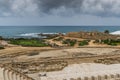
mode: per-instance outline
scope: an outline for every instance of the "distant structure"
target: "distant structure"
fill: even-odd
[[[114,35],[107,33],[94,31],[92,32],[86,32],[83,31],[79,32],[70,32],[65,35],[68,37],[80,38],[87,39],[92,39],[97,40],[101,39],[102,40],[109,39],[113,39],[113,40],[118,38],[119,36],[120,38],[120,35]],[[107,31],[106,30],[106,32],[107,32]]]

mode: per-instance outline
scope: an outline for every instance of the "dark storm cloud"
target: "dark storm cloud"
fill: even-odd
[[[10,4],[11,4],[9,0],[0,0],[0,11],[1,15],[0,13],[1,16],[8,15],[6,14],[11,12],[10,8]]]
[[[84,14],[100,16],[120,16],[120,0],[0,0],[0,15],[3,16],[39,16],[44,14],[51,15],[68,15],[70,14],[74,16],[75,15],[79,15]]]
[[[75,11],[79,9],[80,11],[81,9],[79,8],[81,8],[83,0],[38,0],[39,5],[38,3],[39,7],[39,9],[40,7],[42,11],[46,13],[48,13],[53,10],[56,10],[62,7],[66,8],[67,9],[71,9]]]

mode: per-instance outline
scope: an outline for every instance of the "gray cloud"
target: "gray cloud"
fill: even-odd
[[[0,0],[0,15],[3,16],[33,16],[50,15],[56,15],[69,16],[74,15],[72,16],[77,15],[86,14],[100,16],[120,16],[120,0]]]
[[[40,3],[39,6],[39,8],[42,8],[42,11],[45,12],[50,12],[52,10],[56,10],[62,7],[66,8],[67,9],[71,9],[75,11],[77,10],[75,9],[79,9],[79,11],[82,5],[83,0],[42,0],[38,3]]]

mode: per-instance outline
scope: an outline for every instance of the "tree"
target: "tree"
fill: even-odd
[[[105,30],[104,33],[109,34],[109,30]]]

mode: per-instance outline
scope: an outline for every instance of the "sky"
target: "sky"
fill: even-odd
[[[101,25],[112,26],[120,26],[120,0],[0,0],[0,26],[44,26],[61,25],[80,26],[84,25],[84,26],[92,25],[96,25],[103,26]]]

